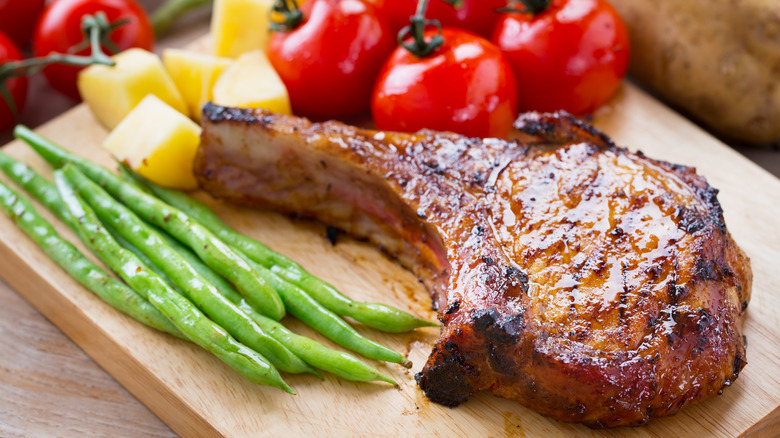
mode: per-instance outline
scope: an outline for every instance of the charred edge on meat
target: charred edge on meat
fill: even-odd
[[[611,148],[616,146],[611,138],[593,126],[577,119],[577,118],[563,110],[553,114],[546,113],[542,114],[534,112],[521,114],[512,127],[526,134],[548,141],[561,144],[576,141],[587,140],[598,146]]]

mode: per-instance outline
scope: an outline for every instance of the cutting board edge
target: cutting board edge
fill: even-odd
[[[106,349],[105,345],[118,345],[117,341],[105,331],[101,325],[86,315],[66,295],[59,292],[46,277],[33,268],[24,257],[8,245],[4,239],[0,239],[0,254],[6,255],[0,265],[0,277],[38,311],[43,315],[134,396],[177,433],[183,436],[205,436],[224,436],[214,426],[194,411],[173,391],[152,373],[141,365],[135,356],[124,348]],[[173,411],[166,407],[176,404],[181,407],[179,411]],[[88,290],[80,286],[84,294],[91,294]],[[63,312],[62,307],[72,311]],[[188,415],[180,415],[183,411]],[[41,248],[35,248],[42,253]]]
[[[741,434],[740,437],[749,438],[774,437],[780,436],[780,405]]]

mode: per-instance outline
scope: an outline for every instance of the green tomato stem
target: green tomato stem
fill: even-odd
[[[93,15],[85,15],[82,19],[81,27],[85,35],[85,40],[69,50],[75,53],[87,47],[91,47],[91,52],[88,56],[75,55],[67,53],[52,53],[44,57],[30,58],[18,61],[7,62],[0,64],[0,96],[11,110],[15,118],[18,114],[18,108],[12,98],[5,83],[12,78],[36,74],[51,64],[58,64],[78,66],[82,67],[97,64],[112,66],[116,63],[103,50],[103,46],[114,52],[118,52],[118,50],[108,37],[113,31],[128,21],[124,20],[109,23],[105,13],[101,11]]]
[[[194,9],[211,4],[214,0],[168,0],[153,13],[150,19],[156,36],[159,37],[167,32],[179,18],[188,12]]]
[[[298,27],[303,20],[303,15],[299,8],[298,4],[296,0],[276,0],[273,5],[271,11],[270,30],[278,32],[287,32],[293,30]]]
[[[398,44],[414,55],[421,58],[427,56],[443,44],[442,29],[441,23],[437,20],[431,20],[425,19],[425,15],[427,8],[428,0],[419,0],[417,4],[416,12],[410,19],[410,24],[402,29],[398,34]],[[438,30],[437,34],[427,40],[424,35],[426,27],[430,25],[435,26]],[[413,37],[411,42],[405,42],[409,36]]]

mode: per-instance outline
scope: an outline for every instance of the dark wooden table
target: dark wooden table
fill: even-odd
[[[171,430],[104,371],[53,325],[27,303],[0,279],[0,437],[33,436],[126,437],[153,436],[176,436]],[[29,99],[30,105],[23,115],[21,122],[34,127],[58,115],[76,104],[50,89],[42,78],[33,78]],[[208,11],[201,11],[177,26],[169,36],[159,42],[158,48],[183,46],[206,33],[208,24]],[[780,178],[780,150],[737,148],[743,153]],[[140,0],[148,10],[153,10],[162,0]],[[0,146],[11,139],[10,132],[0,133]]]

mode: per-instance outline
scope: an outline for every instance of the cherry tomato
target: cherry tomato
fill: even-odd
[[[139,4],[132,0],[55,0],[46,7],[35,30],[33,44],[35,57],[45,56],[52,52],[64,53],[85,39],[81,29],[81,20],[84,15],[93,15],[99,11],[103,11],[111,23],[121,19],[128,19],[127,23],[116,29],[109,35],[109,39],[115,44],[120,51],[133,47],[152,50],[154,42],[154,33],[146,14]],[[53,65],[44,69],[44,74],[53,88],[74,99],[81,100],[76,85],[77,74],[82,68],[60,65]],[[75,54],[86,55],[90,54],[90,49],[86,48]],[[111,53],[105,46],[104,51]]]
[[[487,38],[489,38],[496,23],[501,16],[496,10],[507,6],[507,0],[463,0],[462,5],[457,8],[443,0],[430,0],[426,14],[427,19],[438,19],[444,27],[455,27],[469,30]],[[395,34],[409,24],[409,18],[416,12],[417,0],[369,0],[375,4],[380,15],[387,20]]]
[[[518,85],[518,104],[521,111],[533,110],[544,111],[564,110],[577,115],[590,113],[608,101],[617,89],[628,68],[629,58],[629,42],[626,27],[614,8],[606,0],[554,0],[546,10],[536,15],[524,13],[509,13],[500,20],[495,29],[492,41],[501,48],[513,66]]]
[[[268,58],[287,87],[294,113],[318,119],[333,118],[343,118],[368,113],[373,85],[381,67],[395,46],[395,40],[384,21],[376,16],[374,7],[359,0],[310,0],[300,8],[305,19],[298,27],[288,32],[274,32],[269,41]]]
[[[0,0],[0,31],[5,33],[5,35],[15,42],[16,46],[23,47],[30,41],[36,22],[44,7],[45,0]]]
[[[419,58],[402,47],[397,48],[384,67],[377,81],[372,102],[372,113],[378,129],[412,132],[425,128],[446,131],[451,131],[474,137],[506,137],[516,116],[516,84],[511,67],[499,49],[487,40],[464,30],[445,28],[442,33],[445,43],[426,57]],[[436,31],[429,31],[425,34],[429,36]]]
[[[16,107],[17,113],[21,112],[26,102],[28,83],[27,78],[23,77],[18,77],[5,81],[4,83],[14,101]],[[20,52],[12,40],[0,32],[0,65],[8,61],[14,61],[22,59]],[[0,131],[7,129],[14,125],[15,121],[15,115],[4,99],[0,96]]]

